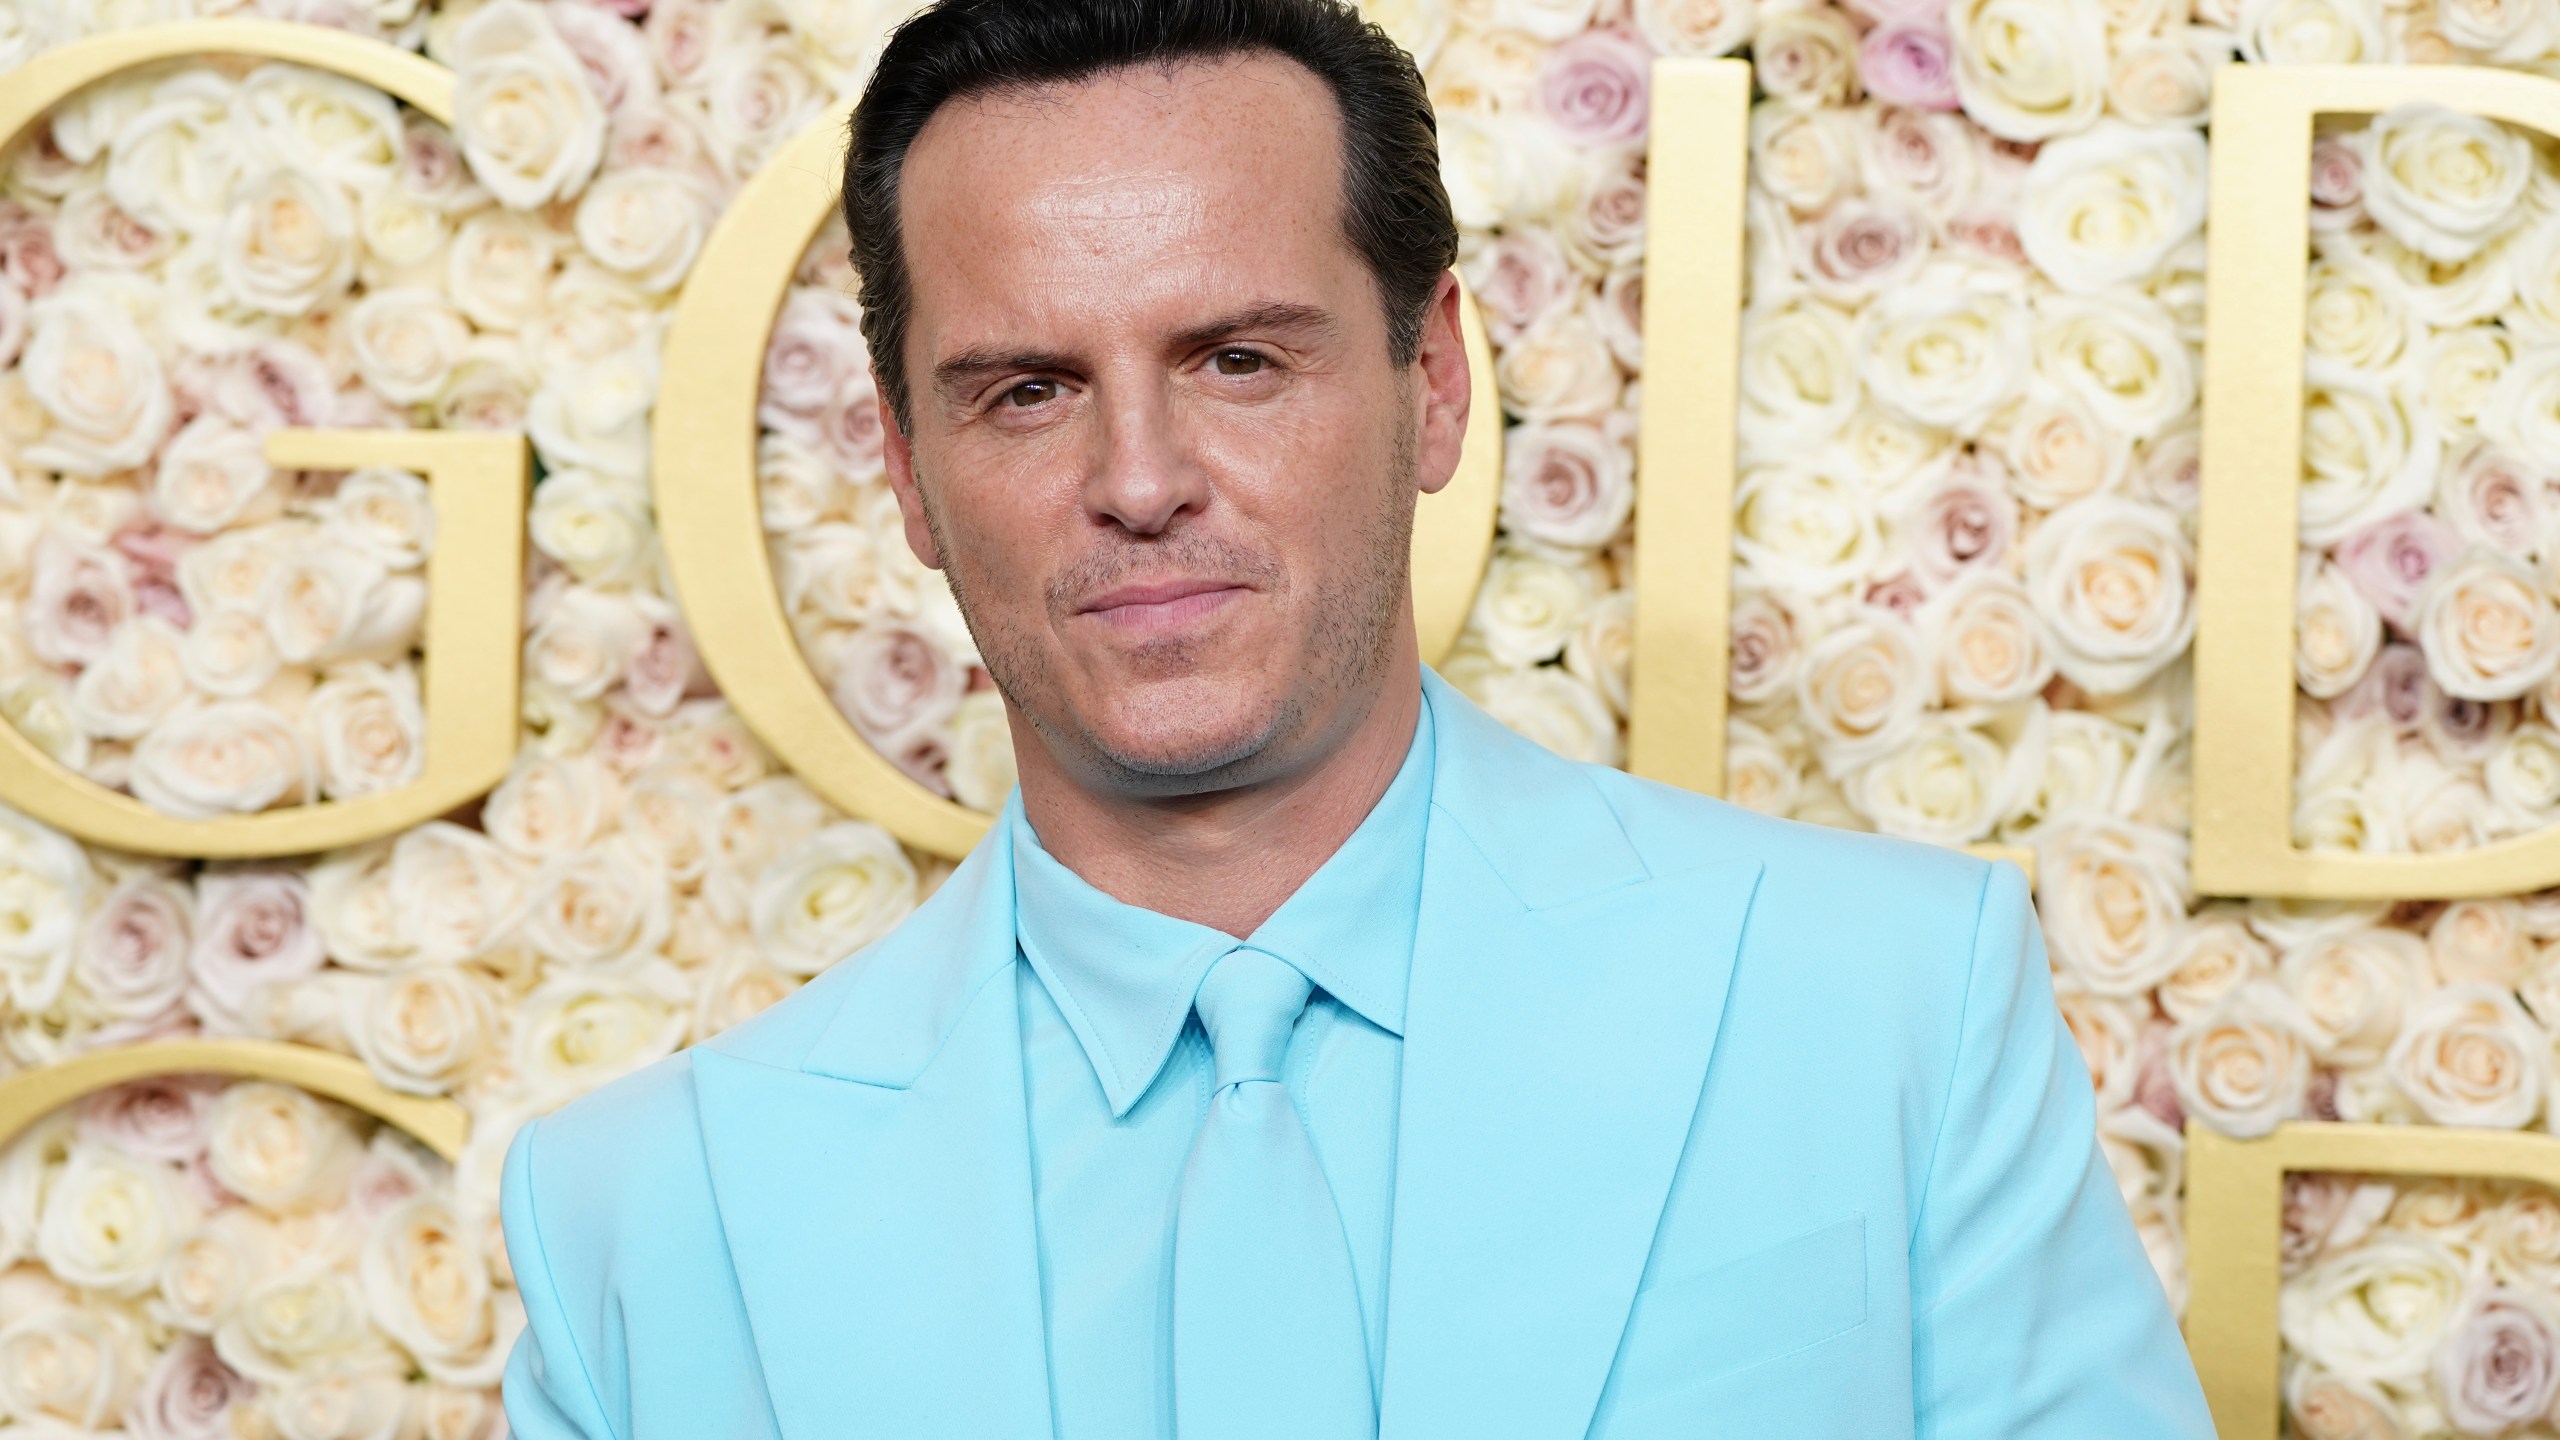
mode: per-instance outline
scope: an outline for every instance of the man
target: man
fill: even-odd
[[[506,1378],[510,1420],[527,1440],[885,1436],[1342,1440],[1346,1437],[2193,1437],[2212,1433],[2171,1315],[2094,1144],[2091,1086],[2055,1010],[2020,874],[1961,855],[1785,823],[1556,758],[1496,725],[1419,666],[1405,567],[1414,505],[1454,472],[1469,390],[1429,108],[1411,61],[1333,0],[945,0],[896,34],[855,114],[845,197],[908,543],[947,574],[1009,710],[1022,785],[984,843],[904,928],[751,1022],[524,1128],[506,1169],[505,1227],[529,1322]]]

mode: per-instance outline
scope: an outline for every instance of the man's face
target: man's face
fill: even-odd
[[[1371,274],[1344,234],[1338,113],[1322,81],[1290,60],[1254,54],[1211,62],[1129,68],[1070,85],[956,101],[937,111],[908,153],[901,178],[902,238],[911,281],[909,433],[891,431],[889,468],[918,557],[946,571],[993,676],[1056,761],[1088,786],[1159,795],[1210,791],[1280,773],[1330,748],[1411,652],[1406,560],[1415,494],[1447,483],[1464,425],[1466,376],[1449,279],[1434,303],[1420,364],[1392,365],[1386,321]]]

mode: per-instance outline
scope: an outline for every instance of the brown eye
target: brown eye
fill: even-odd
[[[1217,353],[1214,363],[1219,374],[1233,376],[1243,376],[1258,373],[1265,365],[1264,357],[1255,352],[1239,349],[1229,349]]]
[[[1019,383],[1007,391],[1004,399],[1005,403],[1020,408],[1034,407],[1055,397],[1057,390],[1055,382],[1044,380],[1032,380]]]

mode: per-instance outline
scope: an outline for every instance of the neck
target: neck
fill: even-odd
[[[1087,790],[1053,763],[1027,725],[1015,725],[1024,808],[1045,850],[1089,883],[1122,902],[1245,937],[1271,915],[1350,837],[1390,785],[1408,753],[1420,712],[1419,663],[1408,642],[1400,663],[1392,664],[1342,738],[1323,754],[1283,775],[1212,793],[1174,798],[1139,798]]]

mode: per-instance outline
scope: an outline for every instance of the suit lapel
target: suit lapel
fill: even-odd
[[[1584,1434],[1610,1366],[1702,1088],[1759,864],[1730,858],[1671,875],[1650,876],[1590,778],[1511,736],[1433,681],[1439,763],[1409,995],[1402,1075],[1381,1434],[1387,1440],[1459,1434],[1564,1440]]]
[[[984,846],[929,906],[837,980],[842,999],[809,1036],[744,1027],[696,1050],[694,1070],[713,1188],[784,1440],[1048,1435],[1051,1426],[1013,969],[1010,861],[999,840]]]

